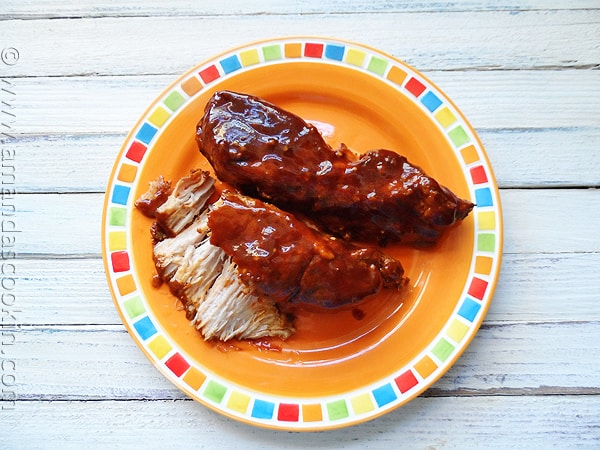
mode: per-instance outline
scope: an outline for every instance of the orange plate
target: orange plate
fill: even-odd
[[[228,416],[254,425],[291,430],[334,429],[374,418],[416,397],[447,370],[471,341],[487,311],[499,273],[502,243],[501,208],[496,184],[488,159],[473,129],[449,99],[419,72],[389,55],[363,45],[331,39],[298,37],[262,41],[229,51],[199,65],[180,77],[150,106],[128,136],[115,163],[106,194],[103,221],[103,252],[108,280],[119,313],[134,340],[161,372],[183,391],[205,405]],[[256,95],[294,112],[317,126],[333,148],[343,142],[357,152],[380,148],[395,149],[461,197],[471,199],[477,206],[465,221],[451,230],[438,246],[424,251],[390,246],[385,251],[401,259],[411,283],[402,293],[383,293],[354,307],[337,312],[300,314],[296,321],[297,334],[285,341],[238,342],[218,345],[204,342],[199,333],[191,327],[167,288],[152,287],[153,265],[148,220],[136,211],[132,204],[147,188],[149,182],[160,175],[175,181],[193,168],[211,169],[195,145],[195,127],[211,94],[223,88]]]

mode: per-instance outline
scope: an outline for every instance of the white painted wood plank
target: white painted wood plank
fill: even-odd
[[[597,306],[600,295],[600,279],[597,275],[597,270],[600,266],[600,253],[542,253],[538,254],[508,254],[504,256],[500,278],[491,306],[486,317],[487,324],[600,321],[600,310]],[[18,323],[32,325],[75,325],[96,324],[100,325],[121,324],[120,319],[111,299],[101,258],[85,259],[20,259],[15,262],[15,285],[12,291],[16,298],[14,306]]]
[[[515,71],[427,72],[428,77],[442,89],[462,111],[476,130],[514,130],[540,129],[578,133],[582,139],[595,139],[599,125],[597,119],[600,115],[600,71],[571,70],[567,71]],[[96,133],[119,134],[128,132],[150,104],[176,79],[176,75],[153,76],[25,78],[11,79],[16,97],[15,119],[10,130],[12,134],[65,134]],[[598,152],[591,148],[589,157],[597,162]]]
[[[600,186],[600,151],[600,127],[588,129],[539,129],[479,130],[479,135],[487,152],[500,187],[565,187]],[[125,139],[125,134],[73,134],[67,135],[31,135],[21,136],[13,142],[6,142],[4,148],[15,153],[15,168],[19,191],[27,193],[46,192],[102,192],[106,187],[115,158]]]
[[[37,400],[161,399],[184,398],[183,394],[166,380],[142,353],[121,326],[95,326],[61,327],[5,329],[4,339],[14,343],[2,346],[4,358],[14,362],[16,383],[13,390],[19,400]],[[524,395],[557,393],[600,394],[600,374],[597,369],[600,353],[597,343],[600,338],[600,322],[487,325],[481,328],[470,345],[448,373],[438,381],[427,395],[480,395],[487,394]]]
[[[321,14],[204,16],[59,19],[51,20],[11,20],[3,22],[3,32],[9,39],[7,44],[18,49],[22,57],[17,64],[5,69],[10,76],[29,76],[98,74],[102,75],[179,73],[215,54],[252,41],[277,36],[304,35],[330,36],[364,43],[390,53],[423,70],[506,69],[596,67],[600,58],[600,50],[596,44],[600,29],[600,10],[579,10],[508,12],[467,12],[455,13],[409,12],[364,13],[360,15],[361,27],[356,26],[357,15],[351,14]]]
[[[316,2],[308,0],[299,0],[292,3],[275,0],[253,0],[241,2],[234,0],[225,0],[218,2],[204,0],[200,1],[180,0],[171,1],[167,4],[158,0],[146,0],[142,7],[134,0],[119,0],[105,1],[100,5],[92,0],[85,0],[74,3],[63,0],[47,0],[43,2],[44,8],[40,10],[39,1],[25,0],[5,0],[0,18],[6,20],[18,18],[50,18],[112,17],[212,15],[325,14],[335,13],[358,14],[366,12],[388,13],[393,12],[445,12],[484,11],[509,11],[583,9],[596,9],[599,5],[593,0],[583,0],[571,1],[567,4],[560,0],[533,0],[526,3],[514,0],[499,3],[492,0],[472,1],[461,1],[446,3],[435,0],[414,2],[408,1],[373,1],[365,0],[350,2],[331,0]]]
[[[487,322],[495,323],[499,321],[516,322],[529,322],[580,321],[585,320],[600,321],[600,309],[597,304],[600,298],[600,278],[597,274],[600,267],[600,253],[537,253],[533,254],[504,254],[499,280],[494,298],[486,317]]]
[[[126,138],[126,134],[96,134],[72,135],[32,135],[20,136],[13,140],[7,139],[3,148],[15,155],[14,166],[19,192],[28,193],[44,193],[103,192],[106,188],[112,168],[118,153]]]
[[[533,190],[529,191],[517,190],[502,190],[501,195],[503,204],[505,239],[504,253],[515,253],[596,252],[600,249],[600,190],[590,189],[588,190]]]
[[[52,78],[36,77],[30,78],[6,79],[7,83],[3,87],[10,90],[14,95],[2,94],[2,100],[13,102],[11,112],[15,116],[8,121],[2,121],[11,128],[2,130],[9,136],[2,136],[8,145],[12,142],[10,137],[25,134],[45,135],[91,133],[102,134],[127,133],[135,124],[152,101],[177,78],[176,76],[140,77],[83,77]]]
[[[72,257],[83,256],[92,254],[98,256],[101,252],[101,222],[103,203],[103,194],[82,194],[78,195],[58,194],[30,194],[19,195],[10,203],[16,207],[16,212],[11,216],[4,219],[7,224],[5,228],[11,228],[15,230],[15,240],[12,245],[19,256],[47,254],[54,254]]]
[[[505,253],[555,253],[600,252],[600,190],[592,189],[557,190],[515,190],[501,191],[505,224]],[[13,216],[5,218],[18,233],[14,245],[19,255],[99,255],[101,250],[100,243],[101,219],[103,200],[103,194],[27,194],[18,196],[13,200],[16,210]]]
[[[377,448],[444,449],[487,448],[493,449],[522,448],[526,449],[567,448],[590,449],[599,447],[600,433],[597,424],[600,396],[499,397],[464,398],[419,398],[405,406],[375,420],[349,428],[319,433],[295,433],[267,430],[238,423],[210,411],[191,401],[171,401],[31,402],[19,403],[14,411],[3,411],[0,426],[6,448],[78,449],[83,448],[164,448],[176,445],[181,448],[221,448],[234,449]]]
[[[600,186],[600,127],[583,128],[575,127],[550,129],[541,128],[533,129],[516,129],[478,130],[478,134],[490,159],[499,187],[567,187]]]
[[[12,345],[3,345],[3,357],[15,363],[15,374],[16,384],[13,390],[19,398],[27,400],[58,400],[76,397],[85,400],[116,399],[149,399],[182,398],[186,397],[157,370],[138,348],[122,326],[107,327],[85,326],[67,328],[53,327],[32,330],[27,327],[5,330],[4,338],[5,342],[15,341]]]
[[[19,259],[13,262],[15,269],[14,277],[15,282],[11,292],[15,298],[12,310],[17,311],[14,316],[20,325],[52,325],[121,324],[121,320],[113,303],[106,279],[102,259],[97,257],[88,259]]]
[[[600,179],[600,131],[596,119],[600,113],[600,72],[546,72],[541,75],[546,86],[553,86],[553,94],[549,96],[531,87],[530,82],[537,73],[462,73],[458,76],[437,71],[433,76],[460,106],[479,133],[489,155],[500,185],[507,187],[566,186],[599,186]],[[70,79],[26,79],[12,80],[16,96],[14,120],[9,131],[19,139],[4,138],[4,147],[13,151],[20,189],[26,191],[48,191],[93,190],[98,191],[104,188],[114,160],[127,132],[150,102],[175,77],[163,76],[143,80],[137,77],[82,78]],[[67,96],[72,99],[70,108],[56,110],[55,105]],[[579,93],[565,94],[571,83],[578,83]],[[517,101],[504,89],[509,86],[520,93]],[[493,108],[489,108],[487,99],[493,96],[496,100]],[[88,98],[87,102],[75,102],[75,97]],[[547,119],[549,110],[553,110],[551,119]]]
[[[600,322],[580,322],[578,323],[551,323],[491,325],[484,324],[463,354],[446,375],[432,389],[437,393],[458,391],[464,393],[503,392],[524,395],[537,393],[542,394],[573,392],[600,394],[600,376],[597,369],[597,363],[600,359],[600,352],[597,343],[600,338]]]
[[[433,72],[428,74],[431,80],[439,86],[454,102],[475,128],[514,129],[522,130],[528,128],[559,129],[570,128],[586,137],[591,130],[598,127],[598,114],[600,114],[600,71],[580,71],[548,70],[544,71],[488,72],[481,72],[473,74],[450,72]],[[597,149],[591,148],[589,157],[596,158]],[[563,143],[568,147],[568,142]]]

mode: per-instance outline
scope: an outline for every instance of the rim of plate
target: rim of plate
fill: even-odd
[[[296,431],[310,431],[340,428],[374,419],[410,401],[432,385],[452,366],[474,337],[489,307],[498,279],[502,256],[503,234],[500,198],[496,181],[486,153],[474,130],[453,102],[434,84],[418,71],[397,58],[369,46],[337,38],[293,36],[262,40],[228,50],[197,65],[182,75],[153,102],[129,133],[115,161],[106,190],[102,221],[102,250],[106,275],[115,305],[127,330],[138,346],[162,374],[186,394],[212,410],[239,421],[266,428]],[[467,282],[452,314],[432,342],[408,364],[377,382],[343,394],[308,399],[272,395],[232,383],[209,370],[187,356],[162,328],[145,299],[133,270],[128,225],[134,201],[132,194],[136,185],[138,171],[155,140],[186,103],[215,83],[244,71],[272,64],[301,62],[338,65],[367,74],[399,91],[416,104],[443,133],[462,168],[472,201],[477,205],[473,209],[475,241]]]

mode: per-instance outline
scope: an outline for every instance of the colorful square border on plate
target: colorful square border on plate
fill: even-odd
[[[197,66],[180,78],[158,98],[128,136],[116,161],[106,192],[102,226],[103,252],[107,277],[116,306],[126,327],[137,344],[162,373],[183,391],[201,403],[229,417],[261,427],[290,430],[319,430],[343,427],[372,419],[404,404],[429,387],[446,371],[464,350],[478,329],[489,306],[499,274],[502,250],[502,222],[500,200],[494,176],[485,152],[474,131],[454,104],[432,83],[417,71],[394,57],[360,44],[332,39],[304,37],[291,37],[254,43],[227,52]],[[467,281],[453,313],[435,339],[412,361],[380,381],[346,393],[314,398],[280,396],[235,384],[204,367],[181,350],[159,323],[147,303],[132,265],[130,220],[138,174],[156,139],[191,99],[212,86],[241,72],[274,64],[292,64],[298,61],[340,66],[367,74],[393,87],[417,105],[444,134],[462,169],[474,203],[475,243]]]

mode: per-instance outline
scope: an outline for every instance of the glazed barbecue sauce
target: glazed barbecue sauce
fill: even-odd
[[[404,270],[399,262],[383,254],[375,248],[363,248],[324,234],[310,227],[292,215],[262,201],[243,196],[231,191],[224,191],[210,213],[208,224],[211,230],[211,243],[223,249],[238,266],[238,272],[243,282],[261,294],[276,301],[283,311],[292,311],[295,304],[327,308],[332,308],[354,303],[384,288],[399,288],[402,284]]]
[[[419,246],[432,245],[438,241],[444,230],[466,217],[474,206],[470,202],[459,198],[402,156],[390,150],[375,150],[358,157],[343,145],[335,151],[326,143],[316,128],[295,115],[253,96],[225,91],[216,93],[207,104],[203,118],[198,125],[197,138],[199,149],[212,165],[219,179],[241,190],[244,194],[260,198],[289,211],[299,212],[309,217],[329,232],[348,239],[383,244],[394,242]]]

